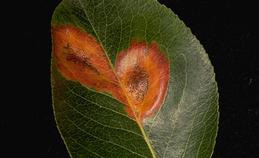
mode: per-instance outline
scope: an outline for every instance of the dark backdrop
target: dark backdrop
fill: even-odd
[[[160,2],[171,8],[185,23],[192,31],[204,46],[215,69],[219,89],[220,117],[219,130],[214,154],[213,158],[254,158],[259,157],[258,121],[259,113],[259,75],[258,70],[259,44],[258,27],[259,11],[257,6],[248,1],[239,2],[236,0],[214,1],[202,0],[189,1],[185,0],[160,0]],[[68,158],[67,152],[55,125],[51,103],[50,70],[51,41],[50,30],[51,15],[58,4],[60,0],[34,0],[1,6],[8,10],[2,14],[5,18],[2,25],[7,26],[11,31],[1,30],[10,37],[5,39],[9,42],[7,54],[12,56],[6,59],[2,58],[2,61],[10,59],[9,65],[18,64],[6,72],[6,66],[1,68],[3,73],[12,84],[2,83],[10,88],[6,92],[12,96],[2,107],[1,114],[1,143],[5,144],[3,150],[8,152],[10,158],[14,154],[25,155],[29,157],[62,158]],[[5,149],[12,149],[11,151]]]

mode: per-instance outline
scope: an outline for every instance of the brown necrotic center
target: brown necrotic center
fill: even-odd
[[[140,102],[143,101],[145,95],[146,95],[148,88],[148,75],[146,71],[140,67],[138,66],[137,65],[131,73],[130,72],[129,78],[127,83],[128,89],[131,94],[136,100]]]
[[[95,74],[99,74],[98,70],[92,65],[88,57],[84,55],[85,56],[81,56],[77,55],[79,53],[74,52],[72,48],[71,49],[68,43],[67,46],[64,47],[66,51],[65,54],[66,52],[66,60],[69,62],[71,62],[77,65],[83,67],[81,68],[85,68],[91,71],[97,73]]]

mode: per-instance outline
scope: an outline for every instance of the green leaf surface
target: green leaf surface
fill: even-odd
[[[56,121],[60,132],[65,143],[71,158],[208,158],[212,156],[218,125],[218,93],[213,68],[203,47],[191,32],[177,16],[170,10],[155,0],[63,0],[56,9],[52,18],[52,26],[71,25],[76,27],[90,34],[96,38],[109,58],[110,64],[114,65],[117,55],[120,51],[128,48],[132,40],[136,39],[148,42],[156,41],[159,46],[170,62],[170,77],[167,96],[160,110],[153,116],[148,118],[141,124],[138,123],[127,114],[124,109],[124,105],[115,99],[110,95],[98,92],[90,88],[83,86],[79,83],[67,79],[61,75],[56,66],[54,56],[52,59],[52,81],[53,105]]]

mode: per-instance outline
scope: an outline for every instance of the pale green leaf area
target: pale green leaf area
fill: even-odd
[[[218,95],[214,72],[213,68],[203,47],[191,32],[185,25],[172,11],[155,0],[63,0],[56,9],[53,15],[52,21],[52,25],[73,25],[88,33],[92,34],[99,41],[109,58],[110,63],[114,66],[117,53],[129,47],[131,40],[136,39],[149,42],[156,41],[170,62],[170,78],[167,97],[161,109],[153,116],[145,120],[141,127],[131,118],[127,114],[124,110],[124,105],[111,97],[110,95],[98,92],[81,85],[80,83],[67,80],[61,75],[55,66],[55,60],[52,58],[52,72],[53,106],[56,120],[58,128],[65,143],[71,158],[210,158],[213,152],[218,125]]]

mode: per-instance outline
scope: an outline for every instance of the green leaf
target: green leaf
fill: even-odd
[[[212,156],[218,125],[218,93],[213,68],[203,47],[191,32],[173,12],[155,0],[63,0],[56,9],[52,18],[53,51],[52,58],[52,88],[54,112],[58,128],[67,148],[71,158],[157,158],[208,158]],[[54,27],[70,26],[88,34],[99,43],[111,67],[115,67],[118,55],[122,51],[129,49],[133,40],[149,43],[156,42],[161,52],[169,60],[170,76],[165,99],[160,108],[142,121],[129,115],[125,110],[125,105],[111,93],[102,91],[92,86],[88,86],[65,76],[58,67],[58,58],[55,54],[58,49],[53,45],[60,42],[53,34]],[[90,69],[97,72],[85,61],[76,61],[76,63],[82,62]],[[91,76],[85,76],[86,79],[91,79]],[[78,37],[74,41],[82,39]]]

